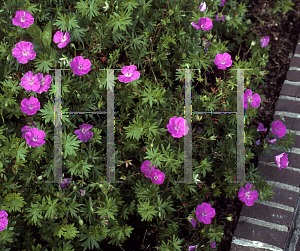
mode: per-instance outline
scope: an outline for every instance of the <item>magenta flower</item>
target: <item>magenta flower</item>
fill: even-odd
[[[157,184],[162,184],[164,182],[165,174],[159,170],[158,169],[154,169],[154,170],[150,172],[150,176],[152,183]]]
[[[213,249],[214,249],[216,245],[216,241],[210,244]]]
[[[197,245],[193,246],[189,246],[189,251],[194,251],[196,249]]]
[[[148,160],[147,160],[143,162],[141,168],[142,173],[146,174],[145,175],[145,177],[150,178],[152,177],[150,175],[151,171],[155,170],[156,166],[151,166],[151,162]]]
[[[258,146],[260,144],[260,140],[257,140],[256,143]]]
[[[220,6],[223,7],[226,0],[221,0]]]
[[[71,68],[73,69],[73,73],[77,75],[83,75],[88,73],[91,69],[91,63],[89,59],[85,59],[81,56],[78,56],[74,58],[70,63]]]
[[[199,7],[199,10],[203,12],[204,11],[206,10],[206,2],[202,3]]]
[[[190,127],[186,126],[187,122],[184,118],[180,117],[178,119],[175,115],[175,117],[169,119],[169,124],[167,124],[167,128],[170,133],[171,133],[173,137],[178,138],[182,137],[183,135],[187,135]]]
[[[36,56],[36,54],[34,50],[33,49],[33,44],[29,42],[27,42],[21,41],[14,46],[16,47],[12,50],[12,54],[16,59],[17,57],[18,62],[21,63],[26,64],[29,60],[33,60]]]
[[[68,32],[66,30],[65,35],[64,35],[62,31],[57,31],[54,36],[53,39],[54,42],[57,43],[59,48],[63,48],[68,44],[70,40],[70,36]]]
[[[40,88],[40,84],[39,81],[34,81],[34,77],[32,72],[31,71],[27,71],[29,72],[25,73],[24,77],[21,78],[21,82],[20,85],[28,91],[31,92],[31,90],[35,92]]]
[[[260,123],[257,129],[257,131],[267,131],[267,128],[264,128],[264,127],[263,123]]]
[[[215,63],[218,67],[218,69],[226,69],[226,67],[230,67],[232,64],[231,55],[230,55],[227,53],[222,54],[220,53],[215,56],[214,64]]]
[[[31,146],[34,147],[43,145],[45,142],[44,137],[45,139],[45,132],[43,130],[39,130],[36,128],[32,128],[28,130],[30,131],[25,133],[25,138],[27,142],[26,143]]]
[[[207,17],[203,18],[201,18],[201,19],[197,21],[197,25],[196,22],[193,22],[191,23],[193,27],[206,31],[212,29],[213,25],[211,20]]]
[[[21,102],[22,107],[20,107],[20,108],[22,112],[27,114],[28,115],[34,115],[40,108],[40,103],[38,99],[34,97],[30,97],[30,99],[24,98]]]
[[[196,226],[196,222],[194,218],[190,219],[190,221],[194,229]]]
[[[22,28],[27,28],[32,24],[34,23],[34,19],[30,12],[21,10],[17,11],[16,10],[15,18],[13,18],[11,19],[14,25],[17,26],[19,25]]]
[[[225,17],[222,13],[222,17],[220,19],[218,14],[217,16],[216,14],[216,20],[219,24],[221,20],[224,22],[225,22]]]
[[[60,183],[60,185],[62,189],[67,188],[68,188],[68,187],[70,183],[63,183],[66,182],[70,182],[68,181],[72,180],[72,178],[66,178],[62,180],[64,182]]]
[[[275,144],[277,140],[276,139],[270,140],[269,140],[268,136],[267,139],[270,144]]]
[[[40,87],[36,92],[38,93],[47,92],[50,87],[52,79],[51,75],[47,75],[43,78],[42,76],[42,81],[39,81],[40,85]],[[41,74],[40,72],[39,74]]]
[[[8,215],[6,211],[5,210],[1,210],[0,213],[0,231],[3,231],[6,227],[8,223],[8,220],[7,219]]]
[[[253,107],[257,108],[260,104],[261,100],[258,94],[256,94],[252,95],[252,91],[249,89],[247,89],[243,95],[242,97],[241,97],[244,102],[244,108],[247,109],[248,107],[248,102],[251,102],[251,107]]]
[[[32,121],[31,125],[27,126],[29,125],[24,125],[26,126],[22,127],[21,132],[23,133],[22,136],[24,139],[25,137],[25,132],[29,131],[30,127],[29,129],[29,126],[34,126],[35,128],[36,124],[33,122]]]
[[[244,201],[247,206],[251,206],[255,203],[253,202],[258,199],[259,193],[255,190],[251,191],[252,186],[255,187],[255,185],[248,183],[247,182],[246,187],[245,185],[246,189],[244,187],[240,187],[240,189],[238,193],[239,198],[243,203]]]
[[[134,65],[129,65],[131,66],[126,66],[122,67],[121,71],[123,75],[119,75],[118,78],[119,81],[125,83],[132,82],[130,81],[137,80],[140,76],[140,72],[137,71],[137,67]]]
[[[210,224],[211,222],[211,218],[215,216],[215,209],[211,207],[211,205],[207,203],[203,203],[200,205],[198,205],[195,212],[196,212],[196,216],[198,220],[201,224],[202,221],[204,224]]]
[[[270,40],[269,36],[266,36],[262,38],[261,41],[261,47],[266,47],[268,44]]]
[[[86,142],[92,138],[93,136],[93,132],[89,131],[93,126],[88,124],[83,123],[82,125],[79,125],[80,130],[78,129],[74,131],[74,132],[81,141]]]
[[[286,168],[287,167],[289,162],[288,159],[288,154],[284,153],[280,154],[276,156],[275,157],[277,165],[281,171],[281,167],[284,168]]]
[[[282,137],[285,136],[286,130],[286,126],[280,121],[276,121],[272,123],[272,133],[276,134],[280,139]]]

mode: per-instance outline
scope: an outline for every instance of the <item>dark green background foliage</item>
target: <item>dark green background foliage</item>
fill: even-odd
[[[226,182],[234,179],[236,168],[236,115],[220,115],[192,116],[193,144],[193,175],[199,174],[202,186],[195,184],[174,184],[184,178],[184,138],[174,139],[166,128],[171,117],[184,117],[184,70],[180,72],[175,69],[197,68],[201,71],[192,71],[192,89],[193,111],[236,111],[236,71],[218,70],[213,61],[218,53],[229,53],[233,61],[232,68],[253,68],[245,74],[245,86],[260,94],[256,87],[265,78],[260,74],[267,61],[268,48],[260,48],[260,42],[251,48],[249,55],[241,60],[236,52],[241,45],[249,49],[254,36],[242,37],[251,26],[251,21],[245,19],[247,1],[227,0],[224,8],[220,6],[220,1],[208,0],[206,16],[213,20],[213,28],[209,31],[196,30],[190,23],[203,17],[204,13],[199,11],[200,1],[147,1],[143,0],[107,1],[25,1],[13,0],[1,2],[0,23],[0,86],[1,132],[0,136],[1,210],[6,210],[10,216],[7,228],[0,232],[0,245],[3,250],[90,250],[101,247],[106,238],[113,245],[118,246],[128,240],[133,230],[127,218],[130,214],[149,222],[157,229],[159,235],[157,249],[162,250],[182,250],[187,248],[187,242],[204,245],[203,250],[211,250],[208,241],[221,241],[224,227],[215,221],[208,225],[200,224],[194,230],[186,218],[194,213],[196,206],[206,202],[213,204],[212,199],[235,198],[241,184]],[[70,62],[76,55],[92,61],[91,72],[82,76],[75,75],[72,71],[62,71],[62,111],[106,111],[106,72],[98,69],[120,69],[124,66],[136,65],[141,74],[139,79],[126,84],[118,81],[119,70],[115,70],[115,146],[116,180],[124,179],[124,184],[100,184],[106,177],[106,115],[62,115],[63,168],[65,177],[72,177],[73,181],[69,188],[62,191],[59,185],[44,182],[53,180],[54,136],[54,71],[45,70],[54,68],[70,69]],[[269,199],[271,195],[270,186],[255,173],[254,166],[250,161],[258,147],[252,143],[259,133],[255,129],[246,128],[246,180],[254,180],[257,189],[263,199]],[[52,75],[52,84],[47,93],[30,93],[18,84],[27,71]],[[37,127],[46,133],[45,144],[34,148],[27,145],[20,128],[34,121]],[[12,50],[19,41],[31,42],[37,55],[35,59],[20,65],[12,55]],[[148,159],[167,175],[162,185],[155,185],[140,172],[141,163]],[[32,96],[38,97],[42,108],[34,115],[28,116],[20,111],[21,101]],[[17,10],[27,10],[34,16],[34,24],[27,29],[12,25]],[[84,122],[92,125],[93,139],[83,144],[73,132]],[[53,41],[53,36],[58,30],[70,32],[70,43],[60,50]],[[215,22],[215,16],[222,11],[230,18],[224,23]],[[256,109],[247,109],[246,118],[247,124],[256,116]],[[188,228],[189,238],[179,238],[183,228]],[[205,40],[212,42],[205,55]],[[211,87],[219,88],[218,95],[213,94]],[[108,216],[108,224],[104,223],[100,216]],[[132,165],[125,167],[125,160],[132,160]],[[205,127],[204,133],[197,132],[198,127]],[[80,196],[80,189],[86,190],[85,196]],[[210,71],[212,76],[207,80],[206,71]],[[215,152],[223,155],[218,157]]]

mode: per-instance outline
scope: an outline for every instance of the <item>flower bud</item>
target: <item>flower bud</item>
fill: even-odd
[[[251,43],[251,47],[255,45],[256,43],[256,41],[252,41]]]
[[[83,220],[81,218],[79,221],[79,225],[82,226],[83,226]]]
[[[75,184],[73,187],[73,191],[77,191],[77,186]]]

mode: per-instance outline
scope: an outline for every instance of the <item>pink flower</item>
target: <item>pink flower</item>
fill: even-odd
[[[257,129],[257,131],[267,131],[267,128],[264,128],[264,127],[263,123],[260,123]]]
[[[33,73],[31,71],[27,71],[29,72],[25,73],[24,77],[21,78],[21,83],[19,84],[27,90],[27,91],[31,92],[31,90],[35,92],[40,88],[40,84],[39,81],[35,81],[34,78]]]
[[[203,203],[200,205],[198,205],[195,212],[196,212],[196,215],[199,222],[203,222],[205,224],[210,224],[211,222],[211,218],[215,216],[215,209],[211,207],[211,205],[207,203]]]
[[[130,81],[137,80],[140,76],[140,72],[136,71],[137,69],[138,68],[134,65],[129,65],[131,66],[126,66],[122,67],[121,71],[123,75],[119,75],[118,78],[119,81],[125,83],[132,82]]]
[[[216,241],[210,244],[213,249],[214,249],[216,245]]]
[[[22,108],[21,106],[20,108],[22,112],[27,114],[28,115],[34,115],[40,108],[40,103],[38,99],[34,97],[30,97],[29,99],[25,98],[21,101]]]
[[[286,168],[287,167],[289,162],[288,159],[288,154],[284,153],[283,153],[281,154],[280,154],[276,156],[275,155],[276,162],[280,170],[281,170],[281,166],[283,168]]]
[[[232,64],[231,55],[227,54],[229,53],[220,54],[220,53],[215,56],[214,64],[215,63],[218,67],[218,69],[226,69],[226,67],[230,67]]]
[[[6,227],[8,223],[8,220],[7,219],[8,215],[6,211],[5,210],[1,210],[0,213],[0,231],[3,231]]]
[[[194,229],[196,226],[196,222],[194,218],[190,219],[190,221]]]
[[[34,126],[35,127],[36,126],[34,122],[32,122],[31,125],[27,126],[29,125],[24,125],[26,126],[22,127],[21,132],[23,133],[22,136],[24,139],[25,137],[25,132],[29,131],[30,127],[29,129],[29,126]]]
[[[178,119],[175,115],[175,117],[169,119],[169,124],[167,124],[167,128],[170,133],[171,133],[173,137],[178,138],[182,137],[183,135],[187,135],[190,127],[186,126],[187,122],[184,118],[180,117]]]
[[[194,251],[196,249],[197,245],[193,246],[189,246],[189,251]]]
[[[272,123],[272,133],[276,134],[280,139],[282,137],[285,136],[286,130],[286,126],[280,121],[276,121]]]
[[[226,0],[221,0],[220,6],[223,7]]]
[[[266,47],[268,44],[270,40],[269,36],[266,36],[262,38],[261,41],[261,47]]]
[[[216,14],[216,20],[219,24],[221,20],[224,22],[225,22],[225,17],[222,13],[222,17],[220,19],[218,14],[217,16]]]
[[[146,174],[145,175],[145,177],[150,178],[152,177],[150,175],[151,171],[155,170],[155,167],[157,166],[151,166],[151,162],[148,160],[147,160],[143,162],[141,168],[142,173]]]
[[[14,25],[17,26],[19,25],[22,28],[27,28],[32,24],[34,23],[34,19],[30,12],[21,10],[17,11],[16,10],[15,18],[13,18],[11,19]]]
[[[40,93],[45,92],[47,92],[50,87],[52,79],[51,75],[46,75],[43,79],[43,74],[42,76],[42,81],[39,81],[40,85],[40,87],[36,92],[40,94]],[[39,74],[41,74],[40,72]]]
[[[12,50],[12,54],[16,59],[17,57],[18,62],[21,63],[26,64],[29,60],[33,60],[36,56],[36,54],[34,50],[33,49],[33,44],[29,42],[27,42],[21,41],[14,46],[16,47]]]
[[[274,143],[278,140],[275,139],[271,140],[269,140],[268,136],[267,138],[268,142],[271,144],[276,144]]]
[[[245,187],[246,187],[246,192],[244,187],[240,187],[240,191],[239,189],[238,195],[241,201],[244,202],[247,206],[251,206],[255,203],[253,202],[258,199],[259,193],[255,190],[251,191],[252,186],[255,187],[253,184],[247,183]]]
[[[199,10],[203,12],[204,11],[206,10],[206,2],[202,3],[199,7]]]
[[[196,22],[193,22],[191,23],[193,27],[206,31],[212,29],[213,25],[211,20],[207,17],[203,18],[201,18],[201,19],[197,21],[197,25]]]
[[[80,188],[81,196],[84,196],[85,194],[85,190],[81,190]]]
[[[92,138],[93,136],[93,132],[89,131],[93,126],[88,124],[83,123],[82,125],[79,125],[80,130],[78,129],[74,131],[74,132],[80,140],[86,142]]]
[[[77,75],[83,75],[88,73],[91,69],[91,63],[89,59],[85,59],[81,56],[78,56],[74,58],[70,63],[71,68],[73,69],[73,73]]]
[[[261,100],[258,94],[256,94],[252,95],[252,91],[249,89],[247,89],[243,95],[242,97],[241,97],[244,102],[244,108],[247,109],[248,107],[248,103],[250,100],[251,104],[250,102],[251,107],[257,108],[260,104]]]
[[[53,39],[54,42],[57,43],[59,48],[63,48],[68,44],[70,40],[70,36],[68,32],[66,30],[65,35],[64,35],[62,31],[57,31],[54,36]]]
[[[165,174],[159,170],[157,169],[154,170],[150,172],[150,176],[152,183],[157,184],[162,184],[164,182]]]
[[[32,128],[28,130],[30,131],[25,133],[25,138],[27,142],[27,144],[33,147],[40,146],[44,144],[45,142],[44,137],[45,139],[45,132],[43,130],[39,130],[36,128]]]
[[[60,185],[62,189],[67,188],[68,188],[68,187],[70,183],[64,183],[66,182],[70,182],[68,181],[72,180],[72,178],[66,178],[62,180],[64,182],[60,183]]]

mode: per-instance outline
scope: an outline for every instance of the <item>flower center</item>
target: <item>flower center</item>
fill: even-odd
[[[25,22],[25,11],[23,16],[22,16],[20,20],[21,22]]]
[[[78,69],[81,70],[83,68],[82,65],[79,65]]]
[[[25,56],[27,56],[28,52],[24,50],[23,52],[22,50],[22,54]]]
[[[226,63],[224,59],[223,61],[222,59],[221,64],[225,64]]]
[[[207,212],[203,212],[202,215],[202,216],[206,216],[207,214]]]
[[[31,79],[29,83],[32,87],[33,84],[33,79]]]
[[[65,35],[64,35],[62,40],[61,41],[61,42],[65,42],[66,40]]]
[[[154,176],[154,179],[157,180],[158,178],[158,176]]]
[[[127,72],[125,75],[128,77],[131,77],[132,73]]]
[[[276,133],[278,130],[278,128],[275,128]]]
[[[82,129],[82,131],[84,134],[87,130],[86,129]]]
[[[32,109],[34,107],[31,105],[29,105],[29,109]]]
[[[37,136],[34,136],[33,139],[33,141],[37,141]]]
[[[202,24],[201,27],[202,29],[205,28],[205,25]]]
[[[180,126],[175,126],[175,130],[179,130]]]

